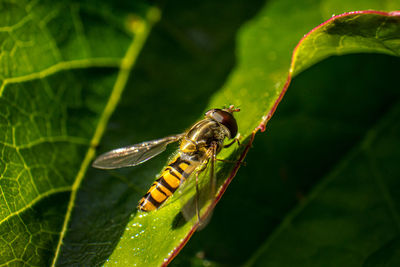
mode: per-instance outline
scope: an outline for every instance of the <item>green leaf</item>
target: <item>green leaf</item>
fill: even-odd
[[[181,132],[194,123],[208,107],[218,107],[232,103],[241,107],[242,111],[237,116],[243,147],[234,146],[222,152],[219,157],[234,160],[244,155],[255,127],[267,120],[276,106],[289,72],[291,52],[301,36],[339,10],[337,5],[332,9],[326,1],[323,18],[315,10],[316,2],[308,7],[298,16],[296,6],[282,1],[270,2],[238,35],[238,64],[224,83],[233,61],[233,45],[237,27],[258,10],[259,3],[250,6],[241,1],[229,7],[244,11],[236,17],[224,3],[207,3],[195,9],[192,3],[180,3],[178,8],[165,5],[161,23],[153,31],[132,74],[131,70],[153,21],[157,20],[158,12],[145,4],[88,2],[84,3],[64,1],[55,3],[48,1],[10,3],[3,1],[0,7],[4,9],[0,27],[2,47],[0,117],[2,155],[0,160],[2,199],[0,203],[1,264],[30,265],[74,265],[93,266],[100,265],[111,255],[106,265],[127,262],[131,264],[161,265],[165,259],[171,260],[171,251],[182,246],[183,242],[195,229],[196,219],[186,222],[179,211],[195,193],[192,180],[161,209],[145,216],[136,212],[136,204],[167,160],[168,153],[142,166],[108,173],[88,168],[108,120],[125,88],[117,110],[111,119],[104,139],[98,150],[102,152],[117,147]],[[333,20],[328,24],[334,29],[343,29],[343,25],[334,25],[340,20],[360,38],[351,43],[363,43],[374,39],[378,43],[386,43],[388,36],[396,36],[398,22],[390,20],[388,15],[371,14],[361,15],[355,14]],[[234,175],[232,164],[217,164],[218,184],[225,188]],[[297,73],[329,55],[325,49],[303,59],[297,59]],[[390,6],[377,4],[362,7],[391,10]],[[392,54],[394,49],[390,47],[369,50]],[[308,54],[311,50],[307,47],[297,50],[297,56]],[[375,37],[371,34],[377,28],[386,34]],[[369,27],[359,29],[352,24],[363,25],[366,19]],[[192,14],[197,14],[198,21],[189,24]],[[204,176],[201,183],[206,186],[208,178]],[[276,23],[287,17],[286,24]],[[398,49],[396,38],[392,44]],[[338,44],[329,40],[331,47]],[[217,13],[210,17],[210,10]],[[362,51],[355,49],[348,52]]]
[[[214,218],[209,227],[194,237],[176,260],[176,265],[187,266],[196,260],[196,254],[205,257],[204,265],[210,261],[228,265],[236,265],[243,262],[259,249],[263,252],[262,248],[264,241],[269,256],[279,252],[273,261],[258,261],[260,266],[279,266],[283,265],[296,266],[302,263],[294,260],[296,256],[301,258],[303,251],[295,249],[305,247],[304,243],[281,236],[279,241],[282,252],[274,250],[271,233],[295,204],[302,201],[312,186],[332,169],[337,161],[346,154],[349,148],[358,144],[357,139],[362,137],[399,99],[397,80],[398,60],[382,59],[378,57],[357,57],[350,60],[342,59],[329,60],[329,69],[325,66],[325,71],[318,71],[324,67],[317,65],[300,86],[296,86],[296,78],[267,129],[267,137],[257,136],[253,148],[249,154],[246,167],[241,169],[214,214]],[[309,35],[310,40],[327,45],[331,39],[334,48],[338,37],[324,38],[323,31],[328,26],[314,32],[319,38]],[[327,254],[316,262],[307,261],[309,254],[305,254],[303,266],[329,266],[332,256]],[[389,44],[388,54],[392,54],[393,44],[397,44],[396,55],[398,55],[398,25],[396,30],[383,43]],[[329,233],[340,234],[321,222],[319,230],[329,232],[320,238],[329,243]],[[302,49],[307,48],[301,44],[295,57],[300,58],[310,60],[308,52],[300,55]],[[374,38],[369,42],[358,37],[361,48],[364,43],[374,43],[375,48],[379,42]],[[337,266],[340,259],[345,263],[346,257],[338,253],[333,256],[339,259],[331,266]],[[388,221],[381,229],[392,223],[391,216],[381,217],[377,219]],[[362,30],[364,36],[372,36],[368,32],[371,25]],[[338,29],[343,29],[344,23],[338,21]],[[396,238],[396,230],[388,234]],[[322,53],[317,59],[325,58],[326,54]],[[352,198],[342,200],[352,204]],[[358,39],[352,30],[352,38]],[[370,242],[378,241],[372,236]],[[299,64],[305,69],[308,64]],[[393,170],[394,178],[399,173]],[[373,21],[379,18],[368,17]],[[308,233],[304,231],[303,236],[307,237]],[[293,250],[284,249],[285,245]],[[348,20],[351,24],[357,20]],[[336,214],[339,221],[341,214]],[[300,214],[305,217],[311,214]],[[362,233],[368,236],[369,231]],[[319,248],[314,247],[317,254]],[[395,246],[390,249],[395,252]],[[346,41],[346,34],[342,39]],[[297,233],[292,231],[293,237]],[[387,242],[383,239],[378,242]],[[354,45],[352,40],[348,43]],[[360,209],[366,210],[362,205]]]
[[[290,66],[290,47],[294,47],[297,37],[294,33],[292,43],[285,38],[285,44],[275,41],[279,38],[272,38],[269,32],[273,26],[273,22],[265,23],[266,17],[270,20],[270,8],[265,8],[256,19],[243,28],[239,36],[239,64],[231,74],[222,89],[215,93],[209,104],[211,108],[233,103],[240,106],[243,111],[236,116],[238,120],[240,132],[247,147],[223,151],[219,157],[235,160],[246,154],[246,150],[251,143],[252,133],[255,128],[266,123],[273,112],[280,97],[289,73],[283,66]],[[182,207],[186,205],[188,200],[194,196],[195,190],[192,183],[181,192],[174,195],[162,209],[148,214],[138,213],[133,214],[115,250],[107,262],[107,266],[131,264],[157,266],[169,261],[185,243],[192,234],[197,225],[195,215],[189,222],[185,222],[181,214]],[[380,43],[382,47],[386,47],[386,41],[395,44],[391,47],[386,48],[386,53],[393,54],[393,48],[398,55],[399,48],[397,40],[399,28],[399,18],[392,15],[373,12],[362,12],[336,17],[312,32],[297,49],[294,56],[301,66],[295,70],[297,65],[293,65],[291,71],[297,73],[313,63],[329,55],[347,52],[363,51],[362,43],[369,47],[368,42]],[[227,164],[217,164],[217,170],[218,184],[221,188],[217,196],[217,200],[237,170]],[[336,41],[347,36],[343,33],[337,38],[333,38],[337,31],[342,31],[346,28],[354,37],[348,45]],[[323,42],[328,48],[321,45],[321,49],[315,49],[308,44],[309,39],[313,42]],[[385,34],[375,36],[377,29],[382,29]],[[360,42],[359,51],[354,48],[354,42]],[[269,59],[270,54],[283,55],[273,59]],[[213,204],[207,203],[203,209],[212,208]],[[369,51],[385,52],[371,47]],[[207,176],[201,176],[202,181],[207,181]],[[293,24],[299,23],[294,19]],[[270,36],[264,38],[259,36]]]
[[[18,2],[1,1],[0,6],[3,15],[0,20],[1,50],[0,126],[1,130],[0,139],[1,154],[0,167],[1,178],[0,221],[1,248],[0,265],[22,265],[45,266],[57,261],[78,189],[111,113],[115,107],[133,64],[149,30],[149,22],[139,17],[148,15],[149,6],[136,4],[118,5],[107,3],[86,3],[59,1],[55,3],[50,1]]]
[[[253,146],[246,160],[247,165],[242,167],[215,210],[213,219],[206,229],[195,235],[172,263],[173,266],[187,266],[193,262],[201,260],[196,256],[202,254],[206,265],[209,261],[227,265],[232,265],[245,262],[272,238],[275,230],[295,206],[307,200],[310,189],[327,175],[348,152],[353,146],[357,146],[367,131],[373,127],[399,99],[397,69],[400,59],[375,55],[354,55],[332,58],[314,66],[294,79],[288,92],[268,126],[267,135],[257,135]],[[340,214],[330,222],[320,224],[321,230],[338,235],[344,233],[336,233],[329,226],[340,218]],[[383,222],[387,220],[380,228],[385,228],[392,223],[390,215],[379,219]],[[283,252],[279,254],[281,261],[274,265],[282,265],[288,255]],[[332,261],[331,257],[325,257],[325,263],[318,262],[317,266],[328,265]],[[237,216],[238,211],[245,211],[247,215],[244,219]],[[379,244],[377,239],[367,231],[363,236],[369,237]],[[293,250],[291,254],[301,255],[301,251]],[[344,246],[354,241],[350,237]],[[325,214],[332,212],[327,205]],[[352,198],[340,200],[351,203]],[[360,212],[365,211],[365,205],[361,205]],[[293,247],[293,243],[289,241],[287,247]],[[302,216],[315,216],[309,213]],[[329,243],[329,237],[324,241]],[[298,264],[293,261],[292,266]]]

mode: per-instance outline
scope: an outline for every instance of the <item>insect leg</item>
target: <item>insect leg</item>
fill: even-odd
[[[240,134],[236,137],[235,137],[233,141],[223,147],[226,148],[227,148],[234,144],[236,141],[240,147],[241,144],[240,143],[239,137],[240,139]]]
[[[210,174],[211,192],[212,196],[216,195],[215,194],[216,188],[215,169],[215,162],[216,160],[217,146],[215,142],[211,147],[212,151],[211,152],[211,164],[210,169],[211,167]]]
[[[241,164],[239,165],[246,166],[246,163],[244,162],[240,162],[237,160],[230,160],[220,159],[216,159],[214,160],[218,161],[234,164],[239,163]]]
[[[199,227],[198,230],[204,228],[207,224],[209,220],[210,216],[209,216],[203,220],[201,219],[200,210],[200,199],[199,180],[198,178],[200,173],[206,169],[209,162],[210,162],[210,184],[211,188],[209,191],[209,196],[207,196],[207,200],[209,197],[211,198],[215,196],[216,187],[215,170],[215,162],[216,158],[217,144],[212,142],[211,146],[206,153],[209,155],[208,159],[204,162],[202,167],[196,173],[196,190],[195,205],[197,218]]]
[[[210,185],[210,189],[206,198],[211,200],[212,201],[215,196],[216,190],[216,183],[217,183],[215,175],[215,165],[217,149],[217,144],[213,143],[209,149],[208,154],[209,154],[210,170],[210,177],[209,181]],[[202,219],[198,217],[198,222],[199,228],[198,226],[197,230],[200,230],[204,228],[209,222],[211,218],[212,212],[212,210],[210,210],[206,217]],[[199,215],[200,211],[198,211]]]
[[[200,196],[199,189],[198,181],[199,173],[201,172],[196,172],[196,192],[195,205],[197,217],[199,223],[199,225],[201,221],[200,214],[199,201],[200,203],[199,194]]]
[[[194,199],[195,205],[196,213],[198,220],[199,223],[200,221],[200,209],[199,205],[200,201],[200,197],[199,180],[199,176],[202,172],[206,170],[209,160],[210,159],[207,159],[201,164],[199,169],[195,172],[195,176],[196,176],[195,180],[196,194]]]

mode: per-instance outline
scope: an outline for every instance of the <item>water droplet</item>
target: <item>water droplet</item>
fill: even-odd
[[[143,218],[148,215],[145,213],[143,213],[138,216],[139,218]]]

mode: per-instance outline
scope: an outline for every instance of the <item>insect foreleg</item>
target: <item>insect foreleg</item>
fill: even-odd
[[[236,141],[240,147],[241,144],[240,143],[239,137],[240,139],[240,134],[232,140],[233,141],[227,144],[228,145],[224,145],[224,148],[227,148],[234,144]]]
[[[246,166],[246,162],[241,162],[238,160],[230,160],[220,159],[216,159],[214,160],[219,161],[227,163],[236,164],[238,163],[243,166]]]

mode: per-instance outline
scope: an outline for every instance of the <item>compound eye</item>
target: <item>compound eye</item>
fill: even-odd
[[[237,123],[235,119],[232,114],[232,113],[219,109],[213,109],[206,112],[206,116],[209,117],[225,126],[229,131],[230,133],[230,137],[228,138],[234,138],[236,135],[238,130]]]
[[[207,117],[213,118],[213,114],[217,111],[221,109],[210,109],[212,110],[208,110],[205,114],[206,118]]]

